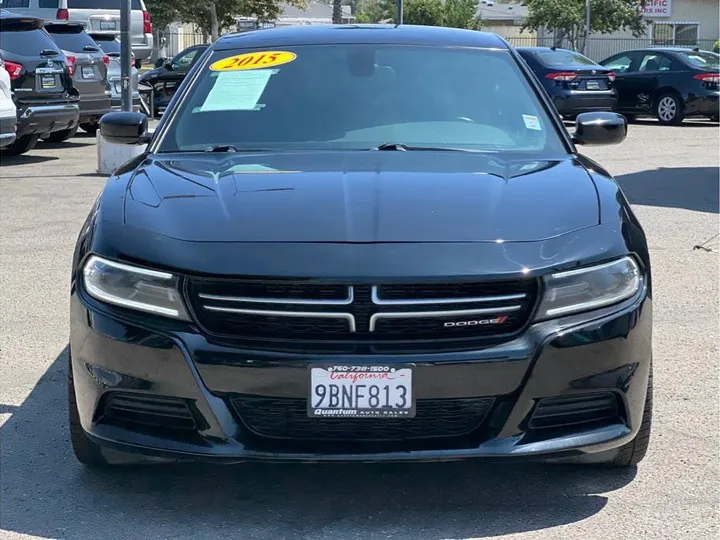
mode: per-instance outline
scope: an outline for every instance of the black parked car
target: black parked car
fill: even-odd
[[[73,84],[80,94],[80,110],[79,127],[89,133],[94,134],[98,128],[100,117],[111,110],[111,94],[107,74],[110,59],[87,33],[84,23],[61,21],[59,22],[46,22],[45,28],[53,39],[64,52],[70,63],[73,79]],[[57,141],[72,137],[78,128],[63,134],[57,133],[50,136],[50,140]]]
[[[203,44],[190,47],[184,50],[171,59],[164,61],[162,65],[147,71],[140,76],[140,83],[152,86],[154,88],[153,109],[155,113],[160,113],[167,107],[176,91],[190,70],[208,46]]]
[[[2,150],[11,155],[22,154],[32,149],[36,144],[40,136],[49,137],[55,133],[75,129],[78,124],[79,111],[78,107],[79,95],[73,84],[66,57],[43,28],[43,20],[35,18],[23,16],[0,10],[0,52],[10,75],[12,88],[18,111],[17,137],[14,143]]]
[[[663,124],[680,124],[686,117],[707,117],[717,122],[719,113],[720,79],[720,55],[712,52],[686,48],[652,48],[650,49],[628,51],[614,55],[601,62],[602,65],[616,73],[616,86],[618,94],[618,110],[631,120],[640,115],[653,115]]]
[[[614,111],[617,103],[617,96],[614,86],[615,74],[609,70],[577,52],[565,49],[545,47],[520,47],[516,49],[534,72],[549,95],[559,113],[565,117],[573,117],[582,112],[595,111]]]
[[[289,27],[225,36],[214,43],[190,73],[153,136],[146,135],[147,117],[135,112],[112,112],[101,119],[101,135],[114,143],[149,145],[109,180],[83,226],[74,252],[71,291],[69,426],[75,455],[85,464],[105,465],[104,447],[157,456],[235,462],[249,460],[435,460],[482,457],[586,460],[626,467],[639,462],[647,451],[652,409],[652,314],[650,264],[644,232],[616,182],[601,166],[578,154],[576,144],[609,144],[623,141],[628,126],[623,116],[605,111],[579,114],[572,139],[545,92],[514,50],[495,34],[425,26]]]

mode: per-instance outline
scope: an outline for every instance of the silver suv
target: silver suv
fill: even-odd
[[[40,18],[47,21],[58,20],[68,20],[85,23],[87,32],[101,32],[120,37],[120,0],[2,0],[2,7],[9,11]],[[136,59],[136,67],[140,67],[141,62],[150,58],[153,48],[153,39],[150,15],[146,8],[143,0],[132,0],[131,29],[131,47]]]

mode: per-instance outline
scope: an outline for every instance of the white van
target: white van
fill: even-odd
[[[102,32],[119,36],[120,30],[120,0],[0,0],[0,6],[6,10],[40,18],[46,20],[71,20],[85,23],[87,32]],[[131,0],[132,13],[131,18],[131,46],[138,65],[150,57],[153,49],[152,27],[149,13],[146,8],[143,0]]]

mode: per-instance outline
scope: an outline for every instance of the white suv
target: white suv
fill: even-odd
[[[9,11],[37,17],[47,21],[56,20],[70,20],[85,23],[87,32],[101,32],[119,36],[120,30],[120,0],[2,0],[2,7]],[[153,49],[153,39],[150,15],[146,8],[143,0],[132,0],[131,29],[131,47],[136,59],[137,67],[151,56]]]
[[[10,77],[4,66],[4,63],[0,57],[0,148],[12,144],[16,138],[17,113],[15,104],[12,98],[11,82]]]

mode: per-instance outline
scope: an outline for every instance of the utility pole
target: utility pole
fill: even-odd
[[[396,24],[398,25],[402,25],[403,23],[403,0],[397,0],[397,19]]]
[[[131,0],[121,0],[120,9],[121,63],[121,106],[123,111],[132,111],[131,64],[132,51],[131,46]]]
[[[585,54],[590,34],[591,24],[590,25],[591,11],[590,0],[585,0],[585,38],[582,49],[582,53]]]

